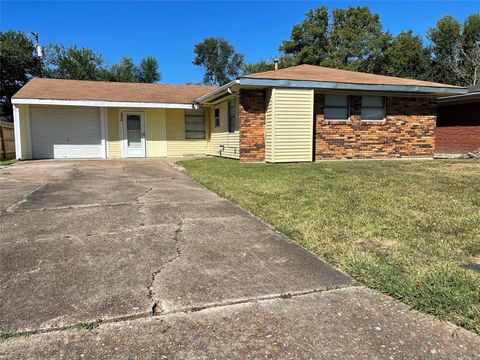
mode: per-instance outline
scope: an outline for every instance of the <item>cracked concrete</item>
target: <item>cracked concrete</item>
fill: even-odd
[[[423,358],[434,351],[438,358],[460,358],[478,354],[478,338],[469,333],[414,312],[384,296],[367,289],[352,287],[352,279],[310,254],[240,208],[212,193],[160,160],[137,160],[115,161],[42,161],[22,163],[0,170],[0,333],[20,334],[43,333],[24,337],[13,337],[0,343],[0,358],[72,357],[107,358],[161,357],[174,358],[256,358],[260,356],[275,358],[344,357],[351,356],[375,358]],[[379,338],[376,328],[381,328],[383,337]],[[72,330],[82,324],[83,330]]]
[[[335,290],[283,299],[277,299],[213,308],[188,314],[179,313],[104,324],[89,330],[76,331],[70,330],[38,335],[0,343],[0,357],[11,359],[62,358],[123,359],[141,358],[146,359],[348,359],[474,359],[480,356],[480,339],[473,334],[447,325],[433,318],[411,311],[408,307],[369,289],[351,287],[345,289]],[[458,330],[455,337],[451,337],[454,330]]]

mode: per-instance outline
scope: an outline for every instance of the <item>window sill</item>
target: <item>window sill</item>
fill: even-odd
[[[364,124],[373,124],[382,125],[386,123],[386,119],[382,119],[384,120],[361,120],[361,123]]]
[[[328,124],[350,124],[351,122],[351,120],[350,119],[346,120],[325,120],[324,118],[323,123]]]

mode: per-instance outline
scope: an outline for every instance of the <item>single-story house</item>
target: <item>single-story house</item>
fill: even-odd
[[[13,96],[17,159],[70,158],[174,157],[197,154],[223,156],[251,162],[300,162],[326,159],[367,158],[432,157],[435,145],[435,128],[438,97],[466,94],[466,89],[443,84],[340,70],[309,65],[299,66],[246,75],[218,88],[204,86],[122,83],[34,78]]]
[[[476,85],[468,88],[466,94],[450,96],[439,98],[438,105],[437,125],[435,134],[436,144],[435,152],[438,154],[449,154],[458,155],[473,151],[480,149],[480,85]]]

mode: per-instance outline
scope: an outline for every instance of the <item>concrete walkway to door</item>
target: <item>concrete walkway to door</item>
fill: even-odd
[[[362,286],[354,286],[351,279],[320,260],[235,205],[208,191],[163,161],[146,159],[110,161],[41,161],[21,163],[0,170],[0,332],[3,340],[0,344],[0,358],[58,358],[189,358],[344,358],[348,357],[385,358],[471,358],[480,355],[480,339],[473,334],[432,318],[409,310],[406,306]]]

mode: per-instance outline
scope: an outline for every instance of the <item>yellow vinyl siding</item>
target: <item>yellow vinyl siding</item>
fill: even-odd
[[[277,88],[273,90],[274,94],[273,99],[272,134],[271,138],[272,148],[269,162],[289,162],[312,161],[313,137],[313,89],[291,89]]]
[[[146,157],[165,157],[167,154],[167,149],[165,127],[165,121],[166,109],[157,109],[152,108],[150,109],[145,109],[145,114],[146,122],[145,126],[146,130]]]
[[[220,126],[216,128],[215,125],[214,112],[215,106],[210,106],[210,121],[212,132],[211,130],[210,147],[210,154],[213,155],[239,159],[239,131],[237,130],[231,133],[228,132],[228,101],[224,101],[217,105],[220,110]],[[238,110],[237,113],[236,123],[237,123],[236,129],[238,129]],[[236,108],[238,109],[238,99],[236,99]]]
[[[267,104],[265,122],[265,162],[273,162],[273,149],[272,128],[274,108],[274,103],[275,89],[267,90]]]
[[[120,113],[118,108],[107,108],[107,116],[108,140],[107,144],[108,152],[108,158],[121,158],[120,133]]]
[[[208,135],[209,131],[208,120],[209,115],[208,110],[205,114],[205,129],[206,139],[185,139],[185,110],[181,109],[166,109],[166,126],[167,148],[167,156],[172,157],[189,155],[206,154],[209,152],[209,146]]]

